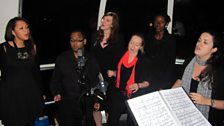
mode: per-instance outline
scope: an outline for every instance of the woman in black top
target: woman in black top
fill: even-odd
[[[0,67],[1,65],[2,76],[0,86],[0,112],[2,121],[4,125],[9,126],[34,126],[34,119],[38,117],[41,113],[43,108],[42,86],[40,77],[39,66],[36,60],[36,47],[31,38],[29,26],[28,22],[23,18],[19,17],[15,17],[8,22],[6,29],[5,40],[7,41],[1,45],[4,51],[1,51],[1,62]]]
[[[124,50],[124,40],[119,32],[119,21],[118,16],[116,13],[112,12],[107,12],[102,18],[101,25],[92,42],[93,42],[92,52],[97,58],[100,64],[100,65],[104,79],[110,83],[114,84],[114,78],[109,78],[107,75],[107,71],[110,70],[116,70],[117,64]]]
[[[158,90],[170,87],[174,82],[174,71],[175,65],[176,41],[174,35],[168,33],[167,29],[166,28],[170,21],[170,17],[166,14],[160,13],[155,16],[153,25],[154,27],[153,31],[151,32],[146,35],[146,44],[145,49],[146,55],[151,59],[149,60],[153,62],[149,65],[151,66],[150,71],[152,71],[152,81],[151,83],[155,86],[155,90]]]
[[[222,42],[214,31],[210,30],[206,30],[208,31],[203,32],[199,38],[196,45],[194,52],[196,56],[189,60],[186,60],[185,63],[184,68],[178,79],[175,83],[173,87],[177,87],[181,86],[188,92],[190,97],[197,107],[201,112],[209,121],[212,125],[217,126],[222,126],[224,118],[224,110],[219,110],[224,108],[223,104],[224,96],[224,82],[223,75],[224,77],[223,56],[223,50],[222,52],[223,47]]]
[[[115,79],[114,77],[108,77],[107,73],[109,69],[110,70],[116,70],[118,62],[123,52],[124,46],[124,41],[120,33],[119,32],[119,19],[117,14],[113,12],[108,12],[102,17],[101,24],[101,25],[94,38],[92,41],[93,43],[91,51],[94,54],[98,61],[100,65],[101,70],[104,80],[108,82],[109,84],[108,90],[107,97],[109,100],[111,98],[109,94],[110,90],[114,87]],[[100,126],[101,124],[101,116],[100,112],[98,112],[94,111],[94,115],[96,122],[96,124]],[[98,101],[101,102],[101,109],[106,107],[102,107],[103,106],[105,105],[105,100],[103,101]],[[95,107],[97,111],[100,107],[100,104],[97,103]]]
[[[113,71],[109,71],[109,76],[116,76],[116,88],[113,90],[112,95],[113,95],[113,99],[108,99],[110,106],[108,113],[109,114],[108,119],[108,126],[117,126],[119,123],[119,119],[122,113],[124,113],[126,109],[125,102],[125,100],[138,96],[139,96],[146,93],[147,89],[146,87],[150,86],[149,79],[149,72],[147,66],[148,68],[149,60],[145,57],[143,56],[144,40],[143,36],[139,34],[133,34],[131,38],[128,45],[128,49],[124,54],[120,60],[118,64],[117,72]],[[128,126],[133,125],[133,123],[129,115],[128,117]]]

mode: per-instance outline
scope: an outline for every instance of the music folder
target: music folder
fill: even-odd
[[[208,121],[195,106],[182,87],[178,87],[180,88],[177,88],[162,90],[150,93],[137,97],[130,99],[125,102],[128,107],[129,112],[132,113],[135,123],[139,126],[211,126],[211,125]]]

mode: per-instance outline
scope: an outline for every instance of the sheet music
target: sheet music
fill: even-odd
[[[131,99],[127,100],[129,106],[139,126],[178,126],[176,123],[175,119],[174,119],[166,106],[166,105],[158,92],[154,92],[149,94],[148,94]]]
[[[165,90],[160,91],[161,94],[168,105],[169,107],[176,116],[180,122],[182,126],[211,126],[211,125],[207,120],[196,107],[190,99],[185,92],[182,87],[178,88]]]

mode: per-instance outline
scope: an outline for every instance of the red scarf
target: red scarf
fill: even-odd
[[[128,81],[127,82],[126,88],[127,94],[127,95],[130,99],[132,92],[129,88],[130,85],[134,84],[135,80],[135,69],[136,63],[138,59],[136,56],[131,63],[128,63],[129,55],[129,51],[127,51],[123,56],[119,62],[118,67],[117,76],[116,83],[116,87],[119,88],[120,86],[120,75],[121,65],[123,64],[126,68],[130,68],[130,67],[134,66],[132,70],[132,72]]]

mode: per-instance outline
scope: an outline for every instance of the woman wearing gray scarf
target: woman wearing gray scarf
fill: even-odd
[[[224,117],[224,110],[220,110],[224,108],[224,92],[223,94],[224,88],[224,69],[222,59],[224,59],[222,50],[223,48],[222,41],[214,31],[209,30],[202,33],[199,38],[196,44],[195,51],[194,49],[195,57],[194,57],[188,61],[187,59],[185,62],[184,68],[181,74],[173,86],[174,87],[178,87],[182,86],[189,95],[189,96],[196,106],[201,112],[209,121],[213,126],[219,126],[223,125]]]

